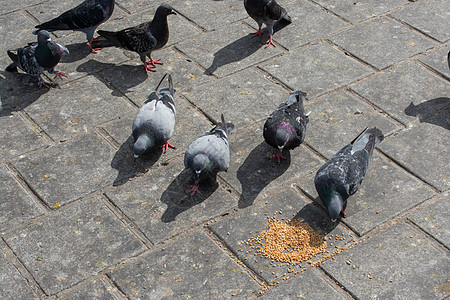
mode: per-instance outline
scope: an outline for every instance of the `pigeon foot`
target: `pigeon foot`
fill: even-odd
[[[97,51],[101,50],[103,48],[93,48],[90,42],[86,47],[87,48],[88,48],[92,51],[90,52],[97,53]]]
[[[267,45],[265,48],[269,47],[271,45],[275,47],[277,46],[273,43],[272,38],[272,36],[270,36],[269,41],[266,43]]]
[[[341,213],[345,219],[347,216],[343,210],[341,210]]]
[[[39,88],[41,88],[43,86],[47,88],[50,88],[51,86],[52,85],[48,82],[42,80],[42,81],[39,82]]]
[[[258,28],[258,31],[254,33],[250,33],[252,34],[252,37],[261,36],[263,32],[262,33],[261,28]]]
[[[155,64],[159,64],[162,65],[163,63],[159,61],[161,60],[155,60],[150,57],[150,61],[147,62],[147,64],[152,64],[155,68]]]
[[[197,183],[195,183],[192,189],[190,189],[185,192],[190,193],[191,193],[192,197],[196,192],[200,193],[199,188],[199,184]]]
[[[57,71],[55,77],[54,76],[55,80],[58,76],[60,79],[64,79],[61,77],[66,77],[68,76],[64,73],[60,71]]]
[[[169,147],[173,149],[174,149],[176,148],[167,141],[164,145],[163,145],[160,147],[165,149],[165,151],[166,153]]]
[[[144,65],[146,72],[148,71],[155,72],[157,71],[153,68],[155,67],[148,64],[147,63],[146,61],[144,64]]]
[[[286,159],[286,157],[282,156],[281,152],[278,148],[277,151],[277,153],[270,158],[272,159],[277,158],[278,163],[280,163],[280,159],[283,158],[281,159]]]

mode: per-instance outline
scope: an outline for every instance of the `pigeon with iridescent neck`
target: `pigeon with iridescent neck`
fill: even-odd
[[[374,128],[366,129],[360,134],[349,144],[339,151],[317,171],[314,182],[316,189],[322,202],[328,211],[329,215],[334,223],[339,216],[345,216],[345,210],[347,203],[347,199],[352,195],[357,192],[366,174],[374,149],[384,138],[382,132],[375,127]]]
[[[212,129],[197,139],[190,145],[185,153],[184,161],[185,167],[190,169],[194,173],[195,181],[193,188],[187,191],[185,191],[193,195],[197,192],[199,192],[199,184],[203,177],[213,177],[220,171],[228,171],[230,159],[229,144],[229,136],[235,126],[231,123],[226,123],[223,115],[221,115],[221,121]]]
[[[12,59],[13,63],[6,68],[7,71],[12,72],[17,71],[17,66],[26,73],[37,77],[39,82],[39,87],[43,86],[50,87],[50,83],[44,81],[41,77],[41,75],[45,69],[48,73],[56,74],[55,78],[57,77],[62,78],[67,76],[62,72],[53,70],[59,62],[64,53],[69,53],[69,50],[65,47],[51,40],[49,32],[45,30],[40,30],[37,36],[37,43],[29,43],[26,47],[17,49],[17,55],[11,51],[7,51],[8,56]]]
[[[135,142],[133,147],[134,151],[134,158],[136,159],[145,152],[148,152],[158,148],[164,148],[166,152],[170,148],[175,148],[168,141],[173,135],[175,127],[175,120],[176,114],[174,97],[175,89],[174,89],[171,75],[168,75],[168,87],[161,89],[158,93],[158,88],[167,75],[166,73],[154,91],[150,94],[140,109],[134,120],[132,128],[132,134]]]
[[[281,152],[285,149],[293,149],[300,145],[304,140],[306,132],[306,126],[309,121],[309,118],[304,109],[303,104],[307,94],[299,90],[291,92],[289,96],[288,101],[279,105],[279,106],[269,117],[264,124],[263,135],[266,142],[271,146],[277,149],[277,153],[271,158],[277,158],[279,163],[281,158],[285,159]]]

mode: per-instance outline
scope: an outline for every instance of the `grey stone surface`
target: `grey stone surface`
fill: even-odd
[[[0,297],[3,299],[15,299],[26,300],[31,299],[35,300],[39,299],[39,298],[28,285],[26,281],[20,274],[17,270],[8,260],[4,253],[0,250],[0,267],[1,271],[0,284]]]
[[[0,24],[3,24],[0,27],[0,34],[2,37],[2,41],[0,44],[0,53],[6,53],[7,50],[16,50],[17,48],[24,47],[30,42],[36,42],[37,40],[36,36],[34,36],[28,28],[32,28],[33,24],[22,12],[16,12],[6,15],[0,16]],[[8,59],[6,62],[2,63],[2,69],[8,65],[12,62]],[[21,26],[17,26],[17,24],[21,24]]]
[[[155,11],[159,4],[160,3],[153,1],[131,0],[117,0],[116,3],[126,10],[131,13],[146,11],[150,10],[153,14],[154,9]],[[151,17],[154,15],[149,12],[147,12],[149,18],[153,18]],[[170,3],[170,1],[166,1],[165,3]]]
[[[93,198],[81,201],[70,207],[61,210],[54,214],[38,219],[29,225],[4,235],[5,240],[47,294],[53,295],[99,272],[109,266],[117,263],[128,257],[136,255],[144,251],[145,246],[121,224],[110,210],[97,198]]]
[[[283,155],[287,158],[279,163],[275,159],[271,160],[271,158],[276,152],[275,148],[271,147],[264,141],[263,134],[263,122],[243,131],[231,135],[230,140],[230,167],[228,172],[219,174],[241,194],[239,202],[239,207],[245,207],[251,205],[257,196],[269,190],[300,177],[304,176],[319,166],[321,162],[318,158],[301,146],[293,150],[283,152]]]
[[[430,124],[423,123],[409,130],[402,132],[378,146],[382,151],[425,180],[437,188],[442,191],[448,190],[450,186],[448,151],[450,148],[450,132],[446,129]]]
[[[226,120],[233,122],[235,126],[235,130],[241,129],[258,121],[266,119],[276,108],[281,103],[287,101],[289,92],[271,81],[265,76],[259,72],[251,69],[233,75],[218,81],[205,85],[201,86],[186,94],[187,99],[193,103],[209,116],[215,120],[220,122],[220,114],[224,114]]]
[[[19,115],[15,114],[0,117],[0,128],[3,128],[0,132],[0,163],[30,151],[46,146],[46,143],[40,135],[33,131]]]
[[[103,300],[109,300],[124,299],[123,297],[119,298],[116,291],[117,289],[112,287],[108,285],[100,278],[95,278],[84,284],[76,287],[68,292],[63,292],[57,295],[57,299],[66,300],[90,299]]]
[[[255,281],[236,263],[225,253],[204,233],[200,231],[196,231],[161,247],[155,247],[155,249],[124,265],[114,268],[109,271],[112,279],[127,296],[133,299],[143,298],[148,299],[179,299],[221,298],[244,297],[259,288],[259,284]]]
[[[429,240],[404,224],[399,224],[376,235],[357,247],[351,249],[338,257],[333,261],[329,261],[324,264],[323,268],[335,278],[339,278],[339,282],[345,286],[352,294],[359,298],[364,299],[376,298],[385,299],[401,298],[416,299],[445,298],[449,293],[447,288],[449,279],[448,268],[448,257],[430,244]],[[350,265],[345,262],[351,260]]]
[[[105,192],[115,205],[131,219],[153,243],[159,243],[172,237],[208,219],[212,216],[216,216],[229,210],[236,205],[236,200],[213,180],[200,183],[200,193],[193,196],[185,192],[193,186],[194,179],[190,169],[185,169],[183,161],[179,159],[164,166],[150,171],[144,176],[136,178],[119,187],[109,189]]]
[[[351,59],[329,45],[320,42],[320,43],[299,49],[291,53],[261,64],[261,68],[294,89],[299,89],[308,93],[308,97],[314,97],[333,90],[362,78],[371,73],[369,69]]]
[[[309,269],[300,275],[284,284],[265,293],[260,299],[273,299],[275,300],[284,299],[347,299],[343,293],[339,292],[334,288],[319,275],[318,272],[313,269]]]
[[[251,34],[252,29],[245,25],[240,23],[235,23],[228,26],[224,26],[216,30],[201,35],[195,39],[195,42],[191,40],[186,40],[180,43],[176,46],[179,50],[191,57],[205,69],[207,74],[214,74],[220,77],[225,76],[266,60],[284,52],[278,47],[267,47],[263,46],[267,39],[267,35],[264,35],[260,38],[252,38]],[[223,1],[217,1],[214,3],[220,3]]]
[[[110,84],[135,102],[138,106],[142,105],[148,96],[156,87],[165,73],[170,73],[173,79],[174,87],[176,90],[176,98],[190,90],[194,87],[202,84],[214,79],[213,77],[204,75],[202,70],[191,60],[185,57],[177,51],[171,48],[167,48],[160,51],[156,52],[154,58],[162,59],[163,65],[157,65],[155,73],[151,72],[145,73],[142,62],[137,58],[119,65],[117,65],[98,74]],[[117,91],[112,91],[112,96],[121,96]],[[162,87],[167,87],[167,79],[162,85]],[[130,79],[130,74],[134,75]]]
[[[115,153],[114,149],[104,140],[95,133],[88,133],[44,151],[34,153],[26,156],[15,162],[14,165],[21,173],[34,190],[38,193],[49,206],[56,208],[62,204],[69,203],[76,199],[91,193],[99,188],[113,183],[118,173],[125,176],[132,172],[136,172],[133,166],[128,165],[124,159],[116,158],[117,162],[112,161]]]
[[[25,0],[20,2],[20,6],[16,3],[18,2],[8,1],[3,2],[1,7],[0,8],[0,15],[3,14],[5,14],[22,9],[32,5],[35,5],[41,2],[43,0]]]
[[[422,229],[427,232],[443,244],[448,248],[450,248],[450,225],[448,221],[447,208],[448,201],[450,200],[448,195],[437,202],[432,204],[429,206],[416,212],[415,214],[409,217],[409,219]]]
[[[434,46],[435,42],[417,33],[395,21],[385,17],[381,17],[360,25],[358,25],[344,32],[337,34],[331,38],[332,41],[360,59],[378,69],[383,69],[391,65],[430,48]]]
[[[7,229],[13,228],[19,224],[27,220],[43,214],[43,212],[37,204],[33,200],[14,179],[10,173],[4,167],[0,167],[0,231],[3,231]]]
[[[243,6],[242,1],[238,0],[219,1],[209,0],[180,0],[178,1],[173,1],[172,6],[183,15],[197,24],[208,31],[221,28],[230,28],[229,25],[238,20],[246,18],[248,16]]]
[[[448,41],[450,37],[449,31],[446,29],[450,27],[450,14],[448,10],[448,2],[444,0],[431,0],[427,1],[419,2],[391,14],[391,15],[416,28],[422,32],[442,42]],[[424,18],[424,14],[431,17]]]
[[[450,48],[446,47],[442,47],[442,48],[436,50],[419,59],[419,61],[420,61],[443,75],[449,79],[450,79],[450,69],[448,65],[448,53],[450,50]]]
[[[391,10],[405,5],[409,1],[403,0],[366,0],[362,1],[348,0],[316,0],[314,1],[343,18],[355,24],[377,16],[385,13]]]
[[[313,204],[295,191],[294,187],[285,186],[281,191],[270,191],[258,197],[255,201],[252,206],[240,210],[235,214],[224,220],[210,223],[210,228],[220,239],[224,240],[226,244],[240,260],[247,265],[270,284],[284,283],[286,279],[297,280],[293,277],[302,276],[295,273],[299,272],[310,265],[306,262],[302,262],[297,265],[292,265],[265,258],[257,255],[253,247],[245,242],[255,237],[261,232],[268,229],[269,222],[268,218],[273,217],[282,222],[286,220],[299,219],[309,224],[315,231],[325,235],[329,241],[327,241],[327,250],[331,252],[338,248],[342,248],[351,241],[348,230],[331,222],[322,209]],[[347,237],[347,240],[334,240],[334,235]],[[316,261],[323,256],[319,255],[309,261]]]
[[[292,20],[292,23],[278,31],[279,26],[274,28],[276,32],[273,36],[274,40],[290,50],[298,47],[312,41],[341,30],[348,26],[345,22],[321,9],[318,5],[315,5],[310,2],[304,0],[300,0],[285,6],[284,6]],[[250,18],[245,21],[250,25],[257,29],[257,23],[252,19]],[[262,37],[253,39],[267,39],[267,32],[263,27],[265,33]],[[279,0],[277,3],[283,4]]]
[[[450,84],[434,75],[423,67],[412,62],[392,69],[385,73],[380,74],[351,87],[351,89],[388,113],[389,115],[407,125],[417,122],[419,117],[424,120],[434,115],[438,115],[441,117],[433,117],[442,120],[445,124],[445,119],[449,117],[442,108],[447,106],[448,100],[450,93]]]
[[[432,196],[434,193],[431,189],[399,169],[389,164],[386,160],[382,159],[379,155],[375,154],[372,158],[370,165],[365,178],[357,192],[348,199],[347,208],[345,210],[347,217],[341,220],[361,236],[383,223],[392,219],[400,213],[405,211],[419,204]],[[321,203],[316,192],[314,184],[314,174],[298,182],[298,186],[318,202]]]
[[[400,128],[399,126],[391,122],[381,114],[368,105],[359,101],[350,94],[343,92],[338,92],[315,100],[306,102],[305,107],[306,111],[311,111],[309,118],[308,129],[305,142],[323,155],[329,159],[344,146],[351,142],[353,139],[367,127],[376,127],[380,129],[385,136]]]
[[[72,135],[86,131],[90,128],[112,119],[124,113],[132,111],[132,106],[125,98],[114,97],[110,96],[108,89],[93,76],[89,76],[80,80],[69,83],[63,86],[64,91],[57,89],[51,90],[25,109],[26,113],[48,134],[56,141],[62,141],[66,140]]]

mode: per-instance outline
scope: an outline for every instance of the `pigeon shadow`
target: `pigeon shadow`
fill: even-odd
[[[323,206],[322,206],[316,202],[321,200],[317,198],[314,203],[309,203],[302,208],[292,219],[298,219],[304,222],[309,224],[314,231],[324,235],[328,234],[336,228],[340,221],[332,222],[328,215],[325,212]]]
[[[64,46],[69,50],[69,54],[67,55],[63,55],[61,58],[60,63],[72,63],[83,59],[88,56],[91,52],[91,51],[87,46],[86,42],[82,43],[76,43]]]
[[[200,192],[193,195],[185,191],[191,189],[194,183],[194,177],[190,169],[184,169],[172,182],[162,195],[160,201],[168,205],[161,218],[162,222],[166,223],[174,221],[178,215],[196,205],[200,204],[208,198],[219,186],[215,179],[211,177],[206,178],[200,182]]]
[[[111,85],[105,85],[112,90],[112,96],[122,97],[122,93],[130,92],[135,87],[147,80],[148,76],[147,72],[145,72],[143,65],[130,65],[122,64],[118,66],[111,63],[104,63],[94,60],[90,60],[80,65],[75,69],[79,72],[83,72],[94,75],[98,79],[102,81],[106,80]],[[107,70],[109,72],[101,72]],[[116,87],[120,92],[115,89]]]
[[[404,111],[406,115],[411,116],[417,117],[422,124],[423,122],[435,125],[440,126],[450,131],[450,98],[445,97],[441,97],[426,101],[416,105],[412,102],[406,107]]]
[[[252,205],[254,201],[261,191],[269,184],[284,173],[289,168],[291,161],[291,159],[289,151],[284,151],[283,154],[286,158],[279,163],[275,160],[270,160],[270,157],[275,153],[275,149],[271,147],[264,141],[253,149],[237,171],[237,177],[241,184],[242,190],[241,196],[238,203],[238,208],[244,208]]]
[[[113,183],[113,186],[117,186],[121,185],[125,183],[130,179],[135,177],[140,174],[146,173],[148,169],[156,163],[159,159],[162,153],[162,149],[158,149],[152,152],[147,153],[141,156],[136,160],[134,160],[133,151],[133,146],[134,140],[131,135],[121,146],[117,151],[114,156],[111,162],[111,167],[117,170],[118,174],[116,178]]]
[[[24,108],[40,98],[43,94],[47,93],[50,89],[45,87],[38,87],[38,81],[36,77],[23,73],[16,72],[0,71],[0,117],[10,115],[13,111],[17,111]],[[57,84],[53,84],[52,87],[57,86]]]

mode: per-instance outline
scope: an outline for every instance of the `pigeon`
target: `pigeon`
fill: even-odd
[[[98,26],[108,20],[111,16],[113,12],[115,4],[115,0],[86,0],[77,6],[65,12],[59,16],[47,22],[34,26],[37,28],[46,30],[50,32],[60,30],[73,30],[85,32],[89,45],[88,47],[95,53],[97,49],[92,46],[94,32]],[[38,33],[37,29],[34,33]]]
[[[223,114],[221,116],[221,122],[219,123],[212,129],[197,139],[190,145],[185,153],[184,162],[185,167],[191,169],[195,176],[195,182],[193,188],[185,192],[193,194],[199,191],[199,183],[202,177],[209,176],[213,177],[220,171],[228,171],[230,159],[229,144],[229,136],[234,128],[233,123],[226,123]]]
[[[345,210],[347,203],[347,199],[352,195],[357,192],[364,178],[369,165],[374,148],[385,138],[379,129],[375,128],[366,129],[351,142],[339,151],[327,162],[319,169],[315,177],[314,181],[316,189],[322,202],[327,209],[330,217],[333,222],[341,215],[345,217]]]
[[[257,22],[259,27],[257,32],[253,33],[253,37],[262,35],[261,27],[263,23],[266,24],[268,30],[269,36],[269,41],[265,44],[267,44],[266,48],[272,45],[275,47],[275,45],[272,40],[273,30],[274,24],[279,20],[283,19],[289,23],[291,23],[291,19],[286,10],[282,7],[274,0],[244,0],[244,6],[249,16]]]
[[[175,148],[168,141],[172,136],[174,132],[176,114],[174,98],[175,88],[174,90],[171,74],[168,75],[168,79],[169,87],[161,89],[158,94],[158,89],[167,74],[163,76],[163,77],[155,90],[148,97],[138,112],[133,122],[132,130],[132,134],[135,142],[133,147],[134,151],[134,158],[136,159],[144,153],[158,147],[163,148],[167,151],[168,147]]]
[[[155,15],[152,21],[148,22],[116,32],[99,30],[98,33],[101,36],[92,42],[95,46],[100,48],[113,46],[136,52],[139,54],[141,60],[144,64],[145,70],[155,72],[154,68],[156,64],[163,64],[158,60],[153,60],[151,56],[152,51],[162,48],[167,43],[169,36],[169,30],[167,20],[167,16],[172,14],[176,15],[173,9],[170,5],[163,4],[157,8]],[[150,60],[149,62],[145,61],[147,56]]]
[[[17,55],[11,51],[7,51],[8,56],[12,59],[13,63],[6,68],[6,71],[13,72],[17,71],[17,66],[19,68],[28,74],[38,77],[39,83],[39,87],[44,86],[48,88],[50,87],[50,83],[46,82],[40,77],[44,70],[45,70],[52,74],[56,74],[54,78],[58,77],[62,79],[63,76],[67,77],[65,73],[59,71],[55,71],[54,68],[59,62],[63,53],[69,53],[69,50],[65,47],[51,40],[49,32],[45,30],[40,30],[37,36],[37,42],[29,43],[26,47],[17,49]]]
[[[305,114],[303,103],[307,93],[297,90],[290,93],[288,101],[279,105],[277,109],[271,114],[264,124],[263,135],[266,142],[271,146],[277,149],[277,153],[272,158],[277,158],[279,164],[281,158],[286,159],[282,154],[283,149],[293,149],[300,145],[304,140],[306,132],[306,126],[309,121],[309,113]]]

